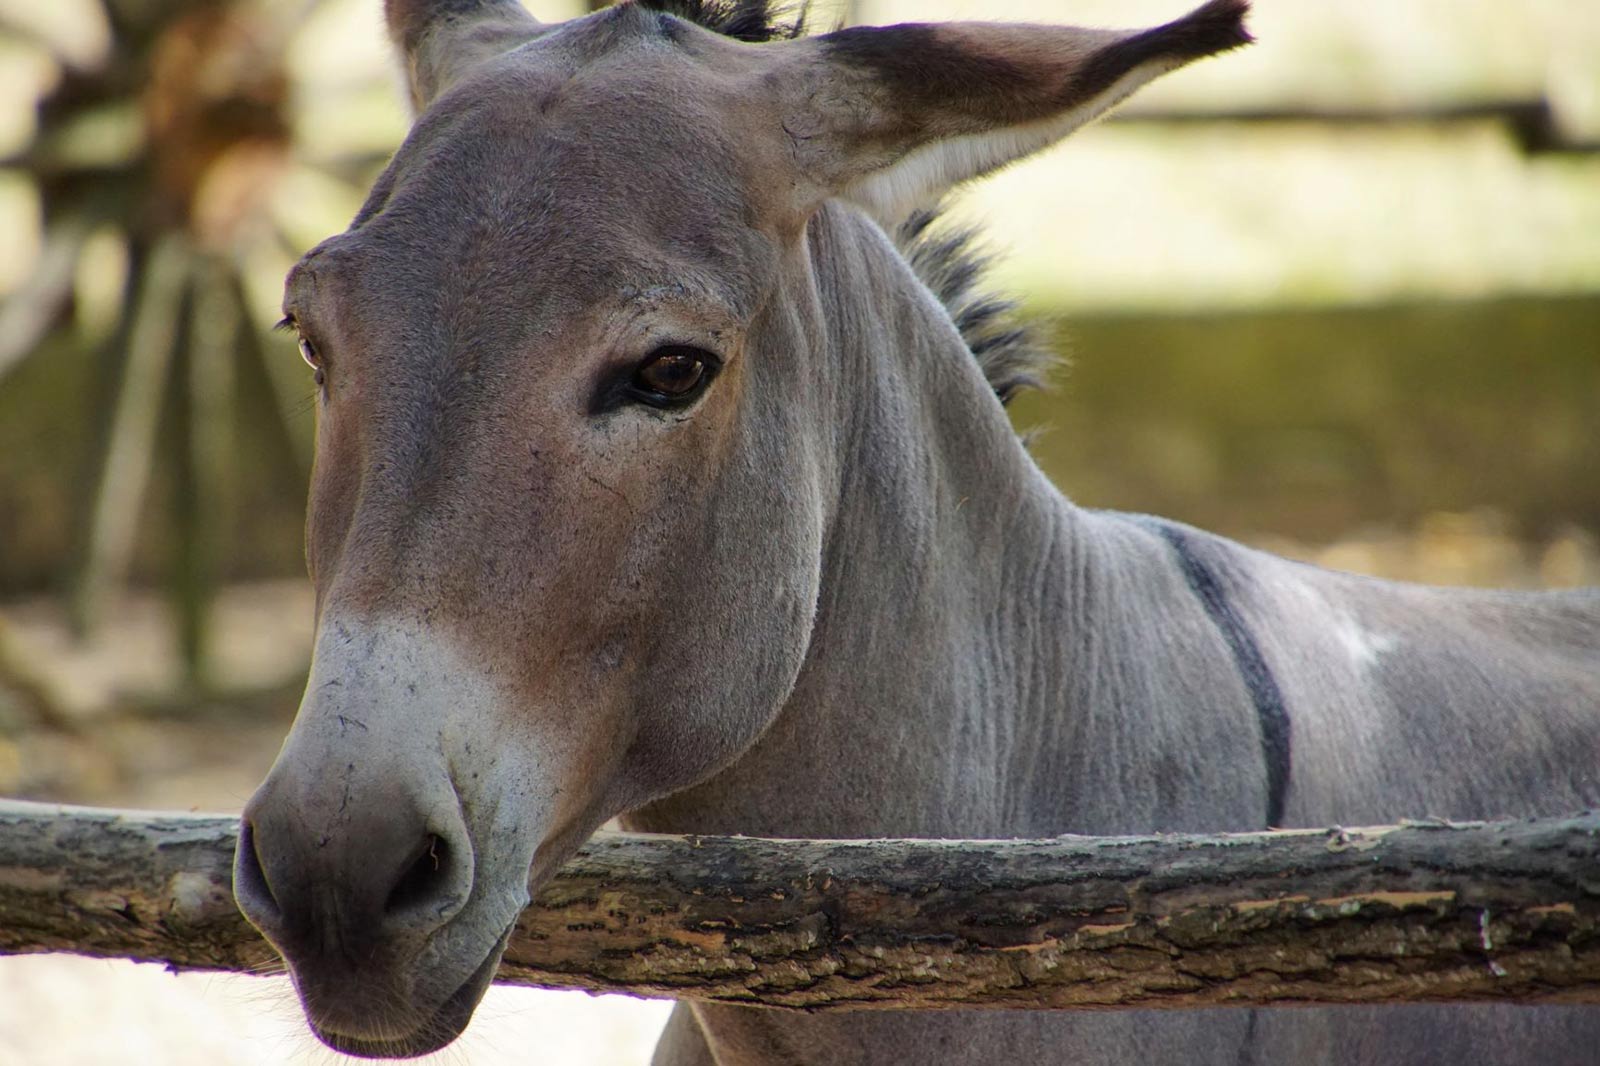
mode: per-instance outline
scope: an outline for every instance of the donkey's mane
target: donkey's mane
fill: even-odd
[[[940,299],[999,400],[1005,404],[1020,390],[1039,385],[1056,358],[1018,318],[1016,302],[981,288],[982,276],[991,262],[974,227],[936,227],[941,208],[914,211],[893,233],[895,243],[920,280]],[[809,4],[775,3],[771,0],[636,0],[641,7],[678,17],[730,38],[753,43],[796,38],[804,34]]]
[[[769,0],[637,0],[640,7],[675,16],[722,35],[741,41],[756,43],[797,38],[805,34],[809,0],[798,3],[776,2]]]
[[[1040,386],[1058,357],[1038,339],[1033,329],[1019,319],[1016,300],[990,292],[981,284],[993,257],[983,248],[980,232],[973,226],[937,226],[942,208],[938,207],[915,211],[895,229],[894,241],[921,281],[940,299],[999,400],[1007,404],[1019,391]]]

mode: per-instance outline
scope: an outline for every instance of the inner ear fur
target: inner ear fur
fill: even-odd
[[[486,60],[510,50],[536,37],[543,28],[516,0],[384,0],[385,22],[403,63],[412,106],[418,112],[465,73]]]
[[[1125,31],[1053,26],[978,23],[918,24],[847,29],[791,45],[800,52],[786,71],[785,129],[816,200],[839,195],[860,204],[885,223],[893,223],[961,182],[989,172],[1051,144],[1098,117],[1148,81],[1197,59],[1250,43],[1243,21],[1249,0],[1212,0],[1184,17],[1152,29]]]

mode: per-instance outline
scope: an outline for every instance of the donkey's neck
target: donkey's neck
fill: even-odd
[[[1217,739],[1196,730],[1254,729],[1242,690],[1221,714],[1190,720],[1161,719],[1157,711],[1207,687],[1166,658],[1233,669],[1224,648],[1194,649],[1193,641],[1218,639],[1159,537],[1133,523],[1078,509],[1053,488],[1026,453],[952,322],[876,227],[851,211],[829,210],[812,227],[809,265],[827,315],[820,328],[834,374],[837,499],[824,551],[821,593],[806,663],[781,714],[751,750],[709,781],[636,812],[627,821],[640,829],[788,836],[998,836],[1184,827],[1182,790],[1192,785],[1197,747]],[[1156,627],[1171,624],[1180,634],[1172,649],[1146,648]],[[1234,693],[1238,681],[1211,679],[1214,692]]]
[[[629,820],[643,828],[798,835],[931,835],[998,830],[1016,820],[993,768],[1017,749],[1061,748],[1069,722],[1042,707],[1063,685],[1062,632],[1071,630],[1078,511],[1056,492],[1028,458],[952,324],[876,228],[851,212],[828,210],[812,224],[811,267],[829,315],[819,327],[831,349],[843,409],[837,412],[838,498],[825,548],[822,585],[808,659],[783,713],[753,749],[713,780],[654,805]]]

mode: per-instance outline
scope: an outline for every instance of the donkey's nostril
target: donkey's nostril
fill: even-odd
[[[450,880],[450,855],[446,840],[431,832],[424,837],[385,901],[385,912],[391,914],[413,908],[446,895]]]
[[[267,880],[259,852],[256,831],[251,821],[247,818],[242,820],[237,848],[235,879],[236,895],[245,908],[247,914],[254,919],[275,919],[281,915],[280,905]]]
[[[243,914],[287,956],[320,957],[338,949],[361,951],[361,946],[416,946],[455,918],[472,898],[474,854],[471,838],[461,820],[431,819],[418,812],[421,805],[389,790],[372,799],[346,795],[346,805],[332,812],[324,805],[298,806],[284,799],[285,792],[304,787],[292,779],[289,785],[280,784],[247,809],[241,823],[235,878],[236,897]],[[448,800],[444,795],[428,798],[431,805],[441,809]]]

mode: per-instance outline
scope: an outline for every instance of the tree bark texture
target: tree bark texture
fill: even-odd
[[[502,982],[797,1008],[1085,1008],[1489,1000],[1600,1002],[1600,813],[1567,818],[1497,823],[1412,823],[1388,827],[1241,834],[1001,841],[801,841],[599,833],[525,911],[497,978]],[[233,907],[229,877],[237,825],[233,817],[101,810],[0,801],[0,952],[56,951],[164,962],[173,967],[260,971],[275,957]]]

